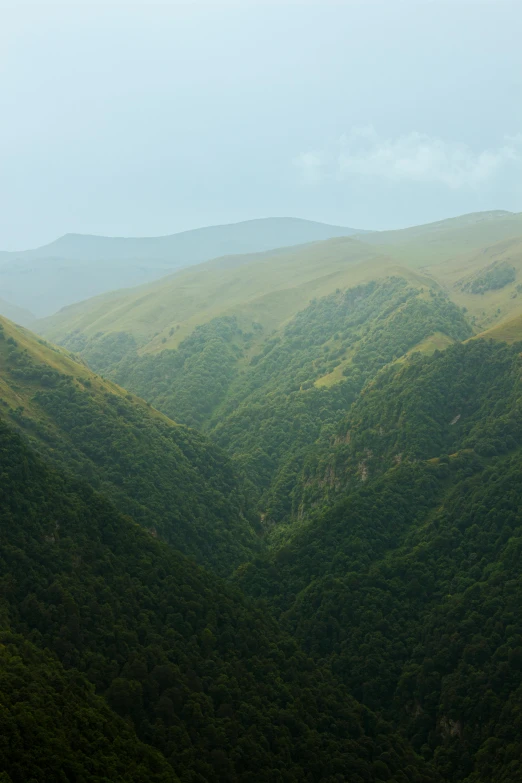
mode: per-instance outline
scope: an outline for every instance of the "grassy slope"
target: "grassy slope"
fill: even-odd
[[[99,332],[124,332],[133,334],[146,351],[176,347],[195,327],[219,315],[237,315],[241,326],[251,326],[252,322],[259,322],[267,332],[279,327],[315,297],[320,297],[340,288],[396,273],[398,264],[354,239],[345,238],[331,240],[272,254],[260,254],[215,260],[164,279],[157,283],[96,298],[68,308],[38,324],[38,330],[58,342],[72,331],[79,330],[91,338]],[[413,278],[415,274],[402,270],[403,274]],[[169,335],[173,326],[177,331]]]
[[[499,341],[503,341],[511,344],[522,340],[522,314],[504,321],[477,335],[478,338],[491,339]]]
[[[442,222],[400,231],[366,235],[362,239],[403,264],[416,269],[440,284],[456,304],[467,309],[478,330],[483,330],[522,311],[522,300],[515,287],[522,282],[522,215],[506,213],[479,213]],[[462,291],[460,284],[493,263],[505,262],[514,267],[517,280],[503,288],[489,291],[482,295],[473,294]]]
[[[152,284],[105,295],[69,307],[37,324],[40,332],[59,342],[77,330],[92,339],[98,333],[124,332],[133,335],[144,351],[157,351],[163,348],[175,348],[195,327],[219,315],[236,315],[244,328],[257,321],[268,331],[278,328],[305,306],[311,298],[328,294],[335,290],[393,274],[400,274],[418,282],[438,283],[459,306],[466,306],[479,331],[522,311],[522,297],[514,296],[522,277],[522,216],[508,213],[481,213],[400,231],[364,234],[354,238],[334,239],[278,252],[229,257],[210,261]],[[463,292],[458,285],[461,280],[502,259],[515,266],[518,280],[504,288],[478,295]]]
[[[0,318],[0,409],[42,455],[88,480],[143,525],[199,561],[224,573],[247,557],[258,545],[247,503],[230,462],[220,450],[197,432],[176,424],[138,398],[91,372],[86,366],[74,361],[68,352],[45,343],[27,330]]]
[[[408,258],[414,263],[423,267],[430,259],[436,261],[445,255],[449,256],[491,245],[502,240],[522,235],[522,214],[498,211],[474,213],[433,223],[392,231],[375,232],[366,234],[363,238],[366,243],[376,246],[397,247],[404,251],[409,247]]]
[[[0,287],[5,298],[32,311],[39,317],[47,316],[72,303],[125,287],[142,285],[176,271],[226,254],[259,252],[353,234],[353,229],[290,218],[268,218],[229,225],[215,226],[162,237],[142,238],[122,238],[69,234],[43,247],[26,251],[0,254]]]

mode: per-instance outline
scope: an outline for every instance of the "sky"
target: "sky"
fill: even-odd
[[[66,4],[0,2],[0,249],[13,250],[38,246],[69,232],[125,236],[163,235],[201,226],[269,216],[293,216],[364,229],[396,228],[492,208],[522,211],[522,1],[431,0],[371,2],[260,2],[110,3],[70,1]]]

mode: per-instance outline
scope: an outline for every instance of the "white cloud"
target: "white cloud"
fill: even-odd
[[[353,128],[350,133],[343,136],[329,149],[301,154],[293,161],[306,182],[313,183],[322,178],[351,179],[358,178],[404,182],[440,184],[452,189],[474,187],[493,179],[504,167],[522,164],[522,134],[506,137],[500,145],[494,148],[475,151],[467,145],[441,139],[414,131],[394,138],[382,138],[372,126]]]
[[[294,159],[293,163],[300,172],[302,180],[307,183],[312,184],[322,179],[324,172],[324,167],[326,162],[324,154],[320,152],[309,151],[301,154]]]

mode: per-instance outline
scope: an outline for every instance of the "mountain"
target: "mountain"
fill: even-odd
[[[248,592],[269,602],[275,615],[317,661],[330,660],[334,671],[362,703],[390,719],[446,780],[479,783],[499,780],[516,783],[522,773],[519,704],[522,688],[522,626],[519,619],[522,591],[519,578],[521,542],[522,465],[521,360],[520,347],[474,339],[428,356],[414,355],[383,370],[364,390],[330,440],[325,439],[310,456],[301,491],[305,517],[279,546],[238,573],[238,583]]]
[[[27,310],[24,309],[11,304],[3,299],[0,299],[0,315],[8,319],[24,326],[30,326],[36,319],[34,315]]]
[[[457,256],[463,252],[488,246],[503,240],[519,236],[522,232],[522,213],[515,213],[500,210],[468,214],[431,223],[397,230],[374,232],[367,232],[363,240],[373,245],[396,246],[403,252],[409,247],[411,253],[421,253],[416,262],[425,265],[428,259],[438,260],[443,254]]]
[[[522,591],[520,584],[522,480],[521,340],[517,340],[522,237],[507,235],[511,217],[494,214],[418,229],[414,244],[379,245],[361,238],[342,238],[282,251],[215,260],[136,291],[117,293],[74,307],[48,322],[68,347],[56,348],[5,321],[0,342],[1,455],[0,511],[2,591],[6,632],[33,655],[35,691],[44,689],[40,655],[53,656],[58,693],[62,676],[75,671],[97,689],[90,710],[107,710],[101,744],[116,775],[131,752],[110,745],[118,718],[124,719],[145,777],[158,751],[180,780],[398,781],[450,783],[518,783],[521,777]],[[49,728],[66,759],[71,751],[57,717]],[[430,232],[438,237],[433,255],[418,255]],[[474,231],[496,233],[488,245]],[[81,689],[72,706],[81,709]],[[60,699],[50,690],[50,707]]]
[[[334,237],[354,234],[357,230],[293,218],[266,218],[233,224],[196,229],[162,237],[138,238],[126,238],[68,234],[47,245],[31,250],[0,253],[0,287],[7,300],[32,311],[41,317],[72,303],[113,289],[140,284],[161,277],[172,270],[193,265],[218,256],[265,251],[280,247],[307,243]]]
[[[59,258],[81,261],[126,260],[132,259],[151,260],[165,260],[172,266],[195,264],[214,257],[267,250],[292,245],[303,244],[338,236],[346,236],[360,232],[356,229],[295,218],[281,217],[256,219],[232,224],[211,226],[159,237],[111,237],[77,234],[68,234],[44,246],[31,250],[0,253],[0,262],[17,258],[32,260]]]
[[[2,733],[0,752],[2,783],[21,783],[28,780],[166,781],[325,781],[436,783],[440,779],[381,718],[356,703],[326,667],[315,665],[260,607],[154,538],[81,481],[72,479],[43,462],[12,429],[0,421],[2,480],[0,488],[0,557],[3,617],[0,684]]]
[[[239,255],[216,259],[179,272],[147,285],[106,294],[71,306],[39,322],[35,327],[55,341],[61,341],[74,332],[90,339],[104,334],[123,333],[132,336],[142,350],[157,351],[166,347],[175,347],[198,326],[217,316],[237,316],[245,328],[257,322],[266,331],[276,328],[308,303],[313,296],[329,293],[337,286],[345,286],[352,280],[368,280],[375,276],[377,268],[393,266],[387,258],[353,238],[341,238],[267,253]]]
[[[272,253],[240,255],[211,261],[147,285],[86,300],[37,323],[36,328],[55,342],[63,342],[76,335],[79,344],[115,333],[132,337],[141,351],[154,352],[175,347],[198,326],[218,316],[237,316],[243,329],[250,330],[253,324],[262,324],[265,333],[279,327],[316,297],[344,288],[395,274],[419,281],[437,283],[458,306],[466,308],[477,332],[482,331],[522,312],[522,302],[516,285],[522,285],[522,216],[509,213],[479,213],[401,231],[365,233],[356,237],[338,238]],[[487,276],[486,283],[473,290],[468,277]],[[504,278],[495,279],[497,268],[504,269]]]
[[[260,321],[252,321],[254,303],[250,305],[250,323],[245,315],[222,315],[199,325],[175,350],[167,348],[160,352],[142,351],[134,337],[124,332],[94,335],[91,341],[87,335],[72,333],[65,343],[96,369],[150,402],[173,419],[203,430],[233,457],[238,470],[252,485],[249,494],[266,523],[279,522],[297,512],[292,501],[294,484],[301,471],[306,451],[323,432],[335,427],[346,409],[380,368],[414,350],[427,350],[472,336],[472,331],[463,314],[433,281],[374,256],[368,256],[357,240],[341,240],[330,257],[330,271],[318,270],[315,257],[310,258],[310,274],[321,275],[310,287],[298,286],[297,295],[307,299],[307,306],[291,318],[288,314],[297,302],[290,294],[261,297],[263,307],[270,301],[280,306],[266,311],[279,318],[279,328],[273,331],[263,326],[261,305],[257,311]],[[327,291],[344,280],[363,278],[379,274],[383,277],[348,289],[334,288],[332,293],[309,300],[310,293],[319,294],[322,279]],[[133,300],[138,308],[151,307],[156,298]],[[306,276],[308,250],[299,268]],[[245,279],[255,286],[255,271]],[[286,279],[285,266],[278,266],[282,279]],[[291,254],[287,270],[295,269]],[[232,286],[223,285],[225,293],[231,291]],[[383,276],[395,269],[396,275]]]
[[[0,318],[0,410],[42,456],[75,475],[83,478],[117,504],[119,509],[144,525],[151,535],[160,537],[196,559],[222,573],[230,571],[259,549],[255,518],[250,510],[248,498],[229,458],[217,446],[195,431],[176,424],[124,390],[94,374],[83,364],[76,363],[66,351],[53,347],[26,330]]]
[[[489,329],[522,313],[522,302],[519,298],[522,282],[522,213],[488,212],[473,214],[440,222],[398,231],[367,234],[361,239],[402,264],[423,273],[440,284],[456,304],[466,309],[477,332]]]
[[[481,213],[400,231],[340,238],[272,253],[237,256],[214,260],[141,288],[114,293],[67,308],[37,327],[83,357],[91,366],[142,397],[175,420],[202,429],[234,458],[235,465],[250,484],[250,493],[265,526],[300,515],[297,491],[308,448],[332,429],[363,388],[385,364],[405,359],[412,352],[430,353],[500,324],[510,324],[511,332],[522,312],[522,217],[508,213]]]
[[[518,295],[522,277],[522,234],[483,247],[480,243],[522,231],[520,216],[500,212],[473,215],[387,234],[340,238],[272,253],[237,256],[214,260],[141,288],[114,293],[73,306],[38,324],[39,330],[76,352],[94,368],[145,399],[177,421],[202,429],[233,456],[237,468],[250,484],[250,493],[266,526],[301,514],[295,490],[305,462],[307,449],[338,424],[340,417],[379,369],[416,351],[428,353],[470,337],[484,325],[496,324],[522,310]]]

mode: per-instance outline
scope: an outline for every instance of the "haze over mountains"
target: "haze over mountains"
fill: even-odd
[[[522,783],[522,46],[522,3],[421,0],[362,2],[83,2],[3,3],[0,28],[0,592],[0,783]]]
[[[332,237],[295,246],[218,257],[177,271],[153,282],[92,297],[33,323],[42,336],[0,318],[0,537],[1,715],[10,741],[0,747],[0,783],[24,783],[27,779],[191,783],[518,783],[522,776],[520,701],[522,690],[522,482],[522,214],[490,211],[397,231]]]
[[[218,315],[234,315],[247,330],[256,322],[266,330],[277,328],[315,296],[327,294],[339,286],[353,285],[400,272],[406,279],[437,283],[459,306],[468,308],[478,331],[490,328],[522,311],[522,297],[518,297],[514,277],[506,286],[493,284],[479,297],[471,290],[472,278],[503,268],[522,271],[522,215],[500,211],[473,214],[421,226],[389,232],[370,232],[349,237],[340,237],[302,247],[281,249],[274,253],[238,255],[209,261],[147,285],[128,290],[115,291],[74,305],[41,322],[37,328],[52,339],[61,341],[73,333],[89,338],[118,333],[132,336],[140,350],[155,351],[177,346],[198,325]]]
[[[113,289],[140,284],[160,277],[171,270],[192,265],[219,256],[241,253],[258,252],[357,233],[355,229],[330,225],[294,218],[266,218],[234,224],[202,228],[162,237],[138,238],[123,238],[68,234],[47,245],[31,250],[8,252],[0,252],[0,290],[8,303],[27,309],[36,316],[48,315],[66,305]],[[0,303],[0,312],[10,318],[9,312]],[[31,315],[23,315],[23,322],[27,324]]]

